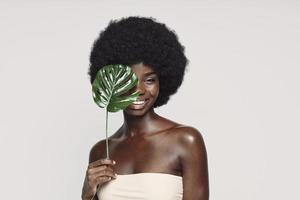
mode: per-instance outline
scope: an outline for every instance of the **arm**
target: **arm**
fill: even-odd
[[[190,127],[185,127],[179,138],[180,155],[180,159],[183,173],[183,200],[209,200],[209,181],[207,161],[207,156],[205,144],[201,134],[197,129]]]
[[[103,157],[102,153],[104,148],[103,143],[105,142],[102,140],[95,144],[91,149],[89,153],[89,165],[90,167],[91,163],[94,163],[98,160]],[[86,175],[83,186],[82,190],[82,194],[81,196],[82,200],[99,200],[97,195],[95,193],[93,197],[91,197],[88,195],[89,197],[85,197],[84,194],[89,193],[87,187],[88,183],[87,185],[88,180],[87,179],[87,175]]]

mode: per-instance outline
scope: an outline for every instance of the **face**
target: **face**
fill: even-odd
[[[128,106],[124,111],[128,114],[132,115],[136,115],[140,116],[143,115],[152,108],[158,96],[159,92],[159,80],[157,75],[150,67],[143,64],[144,63],[138,63],[140,64],[131,65],[131,68],[136,75],[138,79],[138,83],[135,88],[134,88],[128,92],[131,93],[137,90],[140,94],[137,101]]]

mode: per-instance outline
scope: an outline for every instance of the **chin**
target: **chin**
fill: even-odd
[[[126,114],[136,116],[142,116],[146,114],[149,110],[139,109],[141,110],[135,109],[126,108],[124,111]]]
[[[136,116],[143,116],[149,112],[153,107],[152,104],[150,106],[149,104],[144,107],[140,109],[135,108],[137,107],[131,106],[131,105],[127,107],[124,111],[126,114]]]

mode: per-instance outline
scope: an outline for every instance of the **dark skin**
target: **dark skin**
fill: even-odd
[[[138,84],[132,91],[139,90],[140,94],[139,99],[147,101],[144,106],[129,105],[123,112],[124,118],[124,122],[117,132],[109,138],[109,145],[110,159],[106,161],[106,141],[102,140],[95,144],[92,148],[90,152],[89,164],[87,172],[87,178],[90,171],[98,169],[98,172],[103,171],[102,176],[113,177],[114,174],[130,174],[150,172],[171,174],[183,177],[183,200],[209,200],[209,183],[206,148],[201,134],[197,129],[177,123],[158,115],[154,112],[153,105],[158,95],[159,89],[159,81],[158,77],[150,67],[141,63],[131,66],[139,80]],[[95,193],[96,189],[93,185],[93,193],[85,181],[84,187],[82,195],[83,199],[90,199],[91,195]],[[100,186],[110,181],[109,179],[103,183],[100,182]],[[90,181],[97,178],[90,176]],[[112,163],[113,160],[117,162],[114,166]],[[96,195],[94,199],[98,199]]]

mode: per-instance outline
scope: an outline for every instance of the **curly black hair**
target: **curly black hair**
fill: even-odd
[[[143,62],[142,63],[149,66],[155,71],[159,78],[160,90],[156,101],[153,106],[158,107],[167,103],[171,95],[174,94],[182,83],[185,71],[188,61],[184,53],[185,46],[181,45],[175,32],[167,27],[165,24],[157,22],[155,18],[149,17],[130,16],[119,20],[111,20],[105,30],[100,32],[99,36],[94,42],[90,56],[90,66],[88,74],[90,77],[90,82],[92,83],[99,69],[108,64],[118,64],[131,65]]]

